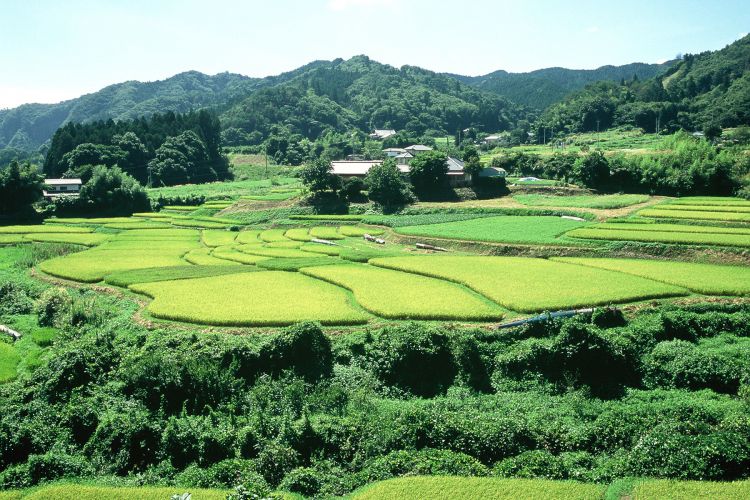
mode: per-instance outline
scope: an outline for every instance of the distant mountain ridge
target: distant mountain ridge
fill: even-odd
[[[99,91],[55,104],[27,104],[14,108],[0,111],[0,149],[11,148],[22,151],[34,151],[45,143],[59,127],[68,122],[86,122],[111,119],[122,120],[166,111],[185,112],[191,109],[213,108],[235,125],[252,126],[253,120],[244,120],[237,106],[258,91],[288,85],[282,90],[259,95],[270,98],[268,102],[251,101],[249,105],[265,107],[269,113],[264,119],[272,119],[274,112],[267,105],[285,94],[322,91],[313,106],[317,106],[326,99],[331,100],[329,111],[340,114],[336,119],[328,117],[328,121],[344,126],[370,127],[363,120],[384,120],[388,117],[366,114],[366,106],[376,104],[386,108],[389,90],[382,85],[393,84],[402,99],[411,99],[410,82],[429,94],[438,107],[448,102],[467,113],[467,108],[492,102],[492,110],[501,113],[500,122],[519,118],[521,112],[514,102],[532,108],[561,100],[571,89],[575,90],[598,78],[616,79],[622,75],[644,78],[663,67],[659,65],[634,64],[618,67],[605,67],[594,70],[567,70],[562,67],[517,74],[499,71],[480,77],[440,74],[412,66],[396,69],[359,56],[349,60],[314,61],[292,71],[264,78],[254,78],[232,73],[208,75],[195,71],[184,72],[164,80],[151,82],[128,81],[107,86]],[[453,125],[450,117],[443,117],[442,123],[425,123],[433,128]],[[341,84],[359,70],[358,83],[349,87]],[[375,91],[374,102],[371,95],[356,97],[357,91]],[[405,126],[406,117],[396,117],[397,126]],[[293,102],[300,103],[306,99],[300,95],[291,97]],[[409,111],[421,112],[432,108],[428,105]],[[369,70],[379,75],[363,77]],[[328,76],[334,80],[332,85],[324,81]],[[354,116],[346,106],[355,106]],[[370,66],[360,64],[365,59]],[[497,102],[492,95],[501,97]]]
[[[635,76],[640,79],[652,78],[666,71],[677,61],[673,60],[658,64],[634,63],[618,66],[606,65],[592,70],[570,69],[558,67],[546,68],[523,73],[512,73],[502,70],[496,71],[483,76],[469,77],[458,75],[450,75],[469,85],[504,96],[514,102],[541,111],[561,100],[567,95],[593,82],[606,80],[617,81],[631,79]]]

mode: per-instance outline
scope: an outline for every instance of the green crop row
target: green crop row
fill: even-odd
[[[211,255],[214,257],[243,264],[255,264],[268,258],[263,256],[253,255],[243,252],[238,251],[235,247],[225,246],[227,247],[218,247],[214,249]]]
[[[4,226],[0,227],[0,234],[28,234],[51,233],[89,233],[94,230],[90,228],[80,227],[74,227],[59,225],[14,225],[10,226]]]
[[[342,221],[359,221],[366,217],[362,215],[346,215],[290,215],[288,219],[295,220],[319,220]]]
[[[377,266],[445,279],[463,284],[507,308],[522,312],[533,312],[637,301],[650,298],[680,296],[688,293],[685,289],[618,272],[587,268],[570,264],[540,259],[516,257],[443,256],[425,256],[397,257],[371,259],[370,263]]]
[[[744,213],[707,211],[689,211],[661,209],[644,209],[637,213],[643,217],[662,218],[694,219],[699,220],[714,220],[740,222],[750,222],[750,213]]]
[[[553,207],[588,208],[601,209],[612,209],[625,207],[637,204],[644,203],[649,200],[649,195],[629,194],[598,195],[560,196],[540,195],[532,194],[520,194],[512,196],[514,200],[524,205],[530,206]]]
[[[218,266],[222,265],[226,266],[233,265],[238,265],[240,263],[220,258],[211,255],[212,250],[208,248],[199,248],[190,251],[182,257],[186,260],[186,261],[197,266]]]
[[[732,234],[750,235],[750,228],[740,227],[709,226],[689,224],[648,223],[612,222],[613,221],[586,227],[586,229],[607,229],[618,230],[641,231],[671,232],[690,233]]]
[[[559,245],[572,243],[559,239],[563,233],[584,226],[585,222],[546,216],[493,216],[460,221],[416,226],[396,227],[395,231],[400,234],[418,236],[488,242],[524,244],[536,244]]]
[[[337,227],[333,226],[315,226],[317,227],[312,227],[309,231],[310,236],[321,239],[330,240],[340,240],[345,238],[337,231]]]
[[[31,241],[49,243],[74,244],[92,247],[103,243],[111,238],[110,235],[95,233],[64,233],[60,234],[50,233],[40,233],[36,234],[28,234],[23,237]]]
[[[345,264],[336,266],[329,265],[318,267],[302,268],[301,273],[324,280],[351,290],[357,302],[369,311],[384,318],[399,319],[486,321],[498,320],[503,317],[503,312],[499,307],[459,286],[442,280],[359,264]]]
[[[163,281],[167,281],[233,274],[244,272],[249,272],[257,270],[254,266],[228,265],[200,265],[188,266],[183,265],[165,267],[149,268],[119,272],[107,275],[104,282],[117,286],[124,287],[138,283],[147,283]]]
[[[704,197],[699,196],[695,197],[689,197],[679,198],[671,201],[670,204],[679,205],[679,204],[690,205],[724,206],[739,206],[750,207],[750,200],[746,200],[738,198],[724,197]]]
[[[288,230],[284,233],[285,237],[295,241],[301,241],[299,242],[309,241],[312,239],[307,228],[294,228]]]
[[[259,235],[259,239],[265,242],[288,241],[288,238],[284,234],[286,231],[286,229],[269,229],[262,231]]]
[[[750,235],[740,234],[724,234],[664,231],[648,231],[587,228],[580,228],[569,232],[566,236],[574,238],[602,240],[633,241],[684,244],[730,246],[745,247],[750,247]]]
[[[698,205],[676,204],[661,204],[653,208],[661,210],[693,211],[701,211],[722,213],[726,212],[735,213],[750,213],[750,205],[745,206],[727,205]]]
[[[203,230],[201,234],[201,239],[206,246],[215,247],[235,244],[234,243],[236,238],[239,233],[222,230]]]
[[[131,285],[130,289],[154,298],[148,308],[151,314],[159,318],[195,323],[228,326],[281,326],[307,320],[315,320],[328,325],[363,324],[369,319],[353,305],[347,293],[339,287],[296,273],[276,271],[263,271],[204,278]]]
[[[638,259],[580,258],[571,258],[563,257],[551,259],[556,261],[621,272],[646,278],[686,288],[695,292],[708,295],[721,295],[744,296],[750,295],[750,267],[696,263]]]

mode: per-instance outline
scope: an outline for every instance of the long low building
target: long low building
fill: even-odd
[[[332,161],[332,173],[346,179],[347,178],[355,177],[364,178],[373,166],[381,164],[382,160],[353,161],[343,160],[341,161]],[[463,162],[455,158],[449,157],[447,161],[448,167],[447,177],[451,186],[460,186],[468,184],[470,177],[465,171]],[[408,174],[411,167],[407,164],[397,164],[397,167],[402,174]]]
[[[47,189],[43,190],[43,196],[48,199],[67,196],[78,196],[82,185],[82,180],[78,178],[72,178],[68,179],[45,179],[44,183]]]

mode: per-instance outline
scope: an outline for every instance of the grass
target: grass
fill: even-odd
[[[278,248],[268,247],[261,245],[251,244],[249,245],[241,245],[236,248],[239,252],[253,255],[255,256],[289,258],[302,258],[309,257],[309,253],[297,249],[287,248]]]
[[[612,209],[625,207],[637,204],[644,203],[649,200],[649,195],[627,194],[600,195],[561,196],[539,195],[531,194],[523,195],[519,194],[513,196],[514,200],[522,204],[529,206],[556,207],[591,208],[598,209]]]
[[[12,225],[10,226],[0,226],[0,234],[29,234],[52,233],[89,233],[94,230],[90,228],[59,225]]]
[[[206,246],[215,247],[234,244],[236,238],[239,233],[223,230],[203,230],[201,234],[201,239]]]
[[[345,264],[336,266],[329,265],[301,269],[302,273],[336,284],[352,291],[357,302],[365,309],[381,317],[392,319],[491,321],[498,320],[503,317],[503,311],[494,304],[458,285],[438,279],[359,264]]]
[[[642,231],[672,232],[691,233],[733,234],[746,235],[750,235],[750,228],[738,227],[711,226],[684,224],[654,223],[609,222],[606,222],[596,225],[587,227],[587,229],[610,229],[619,230]]]
[[[681,288],[626,274],[540,259],[516,257],[445,256],[426,256],[396,257],[372,259],[370,263],[382,267],[445,279],[463,284],[503,306],[509,309],[525,313],[619,303],[632,302],[652,298],[688,295],[687,291]]]
[[[708,295],[722,295],[745,296],[750,295],[750,267],[749,267],[683,262],[637,259],[581,258],[574,258],[562,257],[551,260],[616,271],[646,278],[661,282],[686,288],[695,292]]]
[[[750,247],[750,235],[744,234],[722,234],[703,232],[685,232],[645,230],[646,231],[626,229],[624,230],[593,227],[589,228],[580,228],[567,233],[567,237],[597,240],[606,240],[652,242],[678,244],[710,245],[723,246]]]
[[[312,215],[306,215],[290,215],[288,219],[295,220],[307,220],[338,221],[360,221],[366,217],[363,215],[351,215],[347,214],[343,215],[328,214]]]
[[[318,226],[312,227],[309,231],[310,237],[327,240],[341,240],[346,238],[337,231],[337,227],[333,226]]]
[[[98,500],[106,498],[113,499],[146,500],[167,500],[176,494],[181,495],[188,490],[191,494],[193,500],[224,500],[229,492],[217,489],[198,489],[192,488],[188,489],[173,487],[120,487],[72,484],[55,484],[22,491],[0,492],[0,500],[14,500],[18,499],[29,500],[43,500],[47,499],[66,500]]]
[[[738,198],[726,197],[704,197],[699,196],[695,197],[686,197],[677,199],[670,202],[673,205],[692,205],[728,207],[729,206],[750,207],[750,200],[746,200]]]
[[[539,479],[512,479],[489,477],[425,476],[413,476],[391,479],[374,483],[355,491],[351,496],[352,500],[378,500],[382,499],[397,500],[449,499],[462,500],[486,499],[499,500],[534,499],[557,500],[591,500],[603,498],[605,487],[597,484],[568,481],[558,481]]]
[[[373,236],[381,235],[385,232],[380,229],[372,227],[370,228],[366,227],[354,226],[341,226],[337,229],[341,235],[348,237],[361,237],[366,234],[369,234]]]
[[[660,480],[653,480],[637,481],[633,489],[631,499],[636,500],[669,500],[702,499],[740,500],[750,498],[750,481],[722,482],[700,481],[683,481],[664,479]]]
[[[195,206],[165,206],[161,209],[165,211],[180,212],[185,212],[187,213],[195,211],[198,208]]]
[[[209,229],[226,229],[228,224],[221,222],[217,222],[201,220],[191,219],[170,219],[170,223],[175,226],[180,227],[196,228]]]
[[[300,247],[301,250],[314,253],[322,254],[330,256],[339,256],[342,250],[340,247],[316,243],[306,243]]]
[[[535,244],[557,245],[570,243],[559,238],[563,233],[583,226],[587,223],[558,217],[544,216],[493,216],[454,222],[394,228],[396,232],[405,235],[502,243]]]
[[[39,234],[29,234],[24,236],[25,239],[37,242],[50,243],[73,244],[88,246],[96,246],[110,239],[110,235],[95,233],[62,233],[58,234],[54,233],[41,233]]]
[[[313,238],[309,234],[308,228],[294,228],[286,231],[284,234],[285,237],[292,240],[302,242],[309,241]]]
[[[185,279],[189,279],[247,272],[257,270],[251,266],[204,265],[188,266],[178,266],[158,267],[124,271],[110,274],[105,277],[105,282],[112,285],[123,287],[138,283],[147,283]]]
[[[265,242],[288,241],[288,238],[284,234],[286,231],[286,229],[269,229],[261,232],[258,237],[261,240]]]
[[[21,360],[21,356],[16,351],[13,345],[2,339],[0,342],[0,384],[10,381],[16,378],[17,371],[17,367]]]
[[[199,184],[190,184],[158,188],[153,188],[147,189],[148,196],[152,199],[156,199],[162,196],[169,198],[192,196],[202,196],[209,200],[224,199],[238,197],[243,195],[256,194],[276,185],[286,185],[299,183],[299,179],[287,177],[279,177],[279,178],[260,180],[246,180],[223,182],[218,182]]]
[[[339,265],[343,262],[341,260],[327,257],[310,256],[306,258],[271,258],[258,263],[258,267],[270,270],[285,271],[297,271],[304,267],[314,267],[328,265]]]
[[[15,244],[27,242],[30,241],[25,239],[23,234],[0,234],[0,245]]]
[[[327,325],[340,325],[361,324],[367,322],[367,316],[354,307],[347,293],[339,287],[295,273],[276,271],[255,272],[223,276],[145,284],[130,285],[132,290],[155,298],[148,309],[154,317],[195,323],[228,326],[282,326],[305,320],[315,320]]]
[[[45,224],[76,224],[99,225],[103,225],[115,223],[125,223],[133,221],[130,217],[102,217],[100,218],[51,218],[45,220]]]
[[[197,266],[222,266],[239,265],[239,263],[215,257],[211,255],[212,250],[208,248],[199,248],[190,251],[182,257],[186,260],[186,261]]]
[[[271,248],[300,248],[304,242],[289,240],[283,241],[276,241],[268,243],[263,243],[261,246]]]
[[[668,218],[704,220],[735,222],[750,222],[750,213],[723,212],[719,211],[679,210],[657,208],[640,210],[637,214],[644,217],[659,218]]]
[[[258,201],[282,201],[290,199],[299,196],[302,192],[298,190],[293,191],[281,192],[270,192],[266,194],[254,195],[244,195],[239,198],[243,200]]]

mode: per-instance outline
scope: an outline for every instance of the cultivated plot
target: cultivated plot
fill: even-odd
[[[519,312],[533,312],[637,301],[652,298],[688,295],[686,289],[626,274],[540,259],[517,257],[443,256],[416,256],[374,259],[369,262],[378,266],[441,278],[463,284],[503,306]]]
[[[346,291],[337,286],[296,273],[277,271],[263,271],[204,278],[131,285],[130,289],[154,298],[148,308],[151,314],[158,318],[204,324],[231,326],[282,326],[305,320],[315,320],[327,325],[344,325],[365,323],[369,317],[355,307]]]
[[[568,257],[552,258],[555,261],[617,271],[683,287],[698,293],[709,295],[722,295],[745,296],[750,295],[750,267],[696,263],[639,259],[579,258]]]
[[[302,273],[342,286],[352,291],[357,302],[367,310],[379,316],[392,319],[488,321],[499,320],[503,315],[503,311],[493,303],[456,284],[433,278],[359,264],[344,264],[300,269]]]

